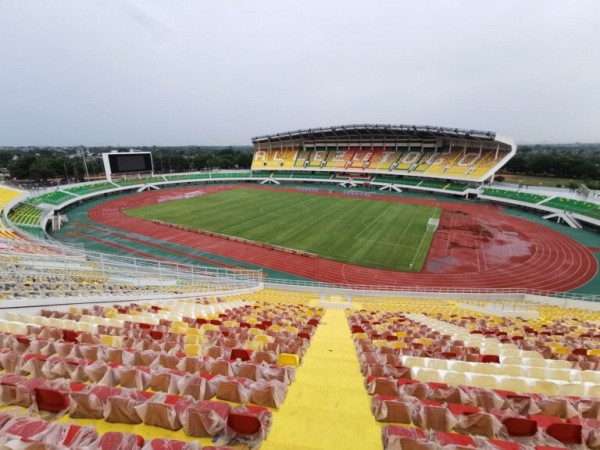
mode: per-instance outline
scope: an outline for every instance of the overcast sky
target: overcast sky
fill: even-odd
[[[514,138],[520,143],[553,142],[600,142],[600,0],[431,1],[317,0],[0,0],[0,145],[208,145],[249,144],[252,136],[314,127],[359,123],[435,125],[495,131]]]

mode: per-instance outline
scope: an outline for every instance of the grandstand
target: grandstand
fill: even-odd
[[[168,239],[184,231],[171,228],[144,236],[138,222],[127,228],[121,210],[126,201],[158,203],[226,190],[234,183],[289,184],[278,190],[396,202],[402,197],[394,192],[389,198],[361,187],[405,190],[473,198],[548,212],[565,212],[594,224],[600,219],[598,204],[563,196],[481,187],[515,152],[514,144],[494,133],[429,127],[401,127],[374,125],[308,130],[256,138],[252,171],[188,173],[79,184],[32,195],[0,186],[0,202],[6,222],[0,228],[0,443],[8,448],[47,448],[152,450],[341,448],[350,449],[503,449],[598,448],[600,364],[599,294],[546,291],[547,283],[567,274],[569,290],[595,276],[594,243],[585,246],[548,229],[541,241],[516,241],[520,234],[530,237],[539,234],[534,224],[500,223],[502,242],[518,242],[508,260],[519,272],[499,263],[502,253],[488,260],[477,242],[494,238],[491,225],[499,221],[498,207],[461,202],[449,207],[439,221],[430,217],[423,226],[448,242],[439,258],[458,259],[455,248],[473,248],[479,272],[469,273],[444,287],[406,282],[399,273],[373,272],[369,285],[353,286],[349,280],[368,269],[340,263],[343,282],[314,283],[297,279],[265,279],[265,273],[215,253],[234,244],[233,238],[195,234],[187,243],[192,258],[217,264],[211,268],[176,263],[168,255],[184,255],[183,244]],[[104,201],[113,205],[88,214],[99,222],[79,224],[79,233],[111,246],[115,254],[95,252],[45,239],[48,218],[73,204],[109,194],[140,191],[149,187],[158,191]],[[313,256],[282,252],[297,267],[321,267]],[[255,245],[246,250],[262,264],[278,249]],[[536,275],[541,266],[545,272],[542,285],[525,289],[518,283]],[[461,287],[480,280],[512,287]],[[198,241],[206,242],[213,256],[190,249]],[[37,228],[38,239],[18,232],[14,227]],[[443,280],[439,265],[422,277]],[[536,259],[529,259],[522,247],[531,246]],[[443,200],[421,200],[439,206]]]
[[[310,172],[349,172],[367,175],[386,174],[401,175],[405,177],[440,178],[448,181],[481,182],[492,179],[495,172],[499,169],[515,154],[516,146],[511,140],[490,132],[423,126],[352,125],[302,130],[263,136],[253,138],[254,150],[252,170],[290,170]]]
[[[19,446],[118,449],[172,449],[193,450],[218,445],[225,449],[338,448],[357,449],[448,448],[594,448],[599,394],[600,314],[594,306],[599,296],[512,290],[481,290],[474,294],[459,289],[411,291],[409,286],[392,292],[373,285],[359,290],[322,284],[265,281],[261,272],[236,269],[214,269],[85,251],[21,236],[8,225],[11,247],[0,253],[0,368],[0,437],[14,449]],[[76,200],[105,190],[80,187],[41,195],[11,208],[7,216],[15,223],[25,223],[32,207]],[[406,177],[406,186],[436,190],[468,189],[464,183]],[[486,189],[482,195],[532,204],[548,203],[552,198]],[[150,181],[155,184],[212,179],[213,175],[181,174]],[[215,179],[246,179],[248,172],[239,175],[219,174]],[[572,209],[589,210],[588,206],[569,200]],[[148,179],[126,184],[127,189],[141,187]],[[294,180],[295,173],[288,169],[279,175]],[[330,181],[331,174],[319,173],[317,180]],[[116,182],[102,187],[113,192]]]

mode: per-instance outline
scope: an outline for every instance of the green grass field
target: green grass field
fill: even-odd
[[[347,263],[376,268],[420,272],[435,232],[427,227],[429,218],[439,218],[442,210],[438,207],[353,198],[253,189],[233,189],[231,190],[128,210],[126,214],[137,218],[157,220],[317,254],[321,257]]]

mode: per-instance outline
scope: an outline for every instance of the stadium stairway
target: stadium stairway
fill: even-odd
[[[286,400],[278,413],[268,438],[261,446],[261,450],[285,449],[290,450],[325,449],[342,448],[347,450],[354,449],[374,449],[381,448],[380,427],[370,414],[370,400],[365,391],[360,369],[343,310],[329,308],[326,312],[320,325],[317,330],[294,383],[294,388],[289,390]]]

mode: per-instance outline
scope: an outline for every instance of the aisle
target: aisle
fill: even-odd
[[[370,412],[370,399],[363,385],[363,380],[344,312],[340,309],[328,309],[316,332],[302,365],[298,370],[296,380],[289,388],[287,397],[279,412],[274,415],[274,422],[268,438],[261,447],[261,450],[302,449],[381,449],[380,428]]]

